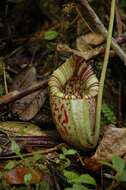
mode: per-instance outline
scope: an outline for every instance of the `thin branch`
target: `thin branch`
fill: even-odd
[[[40,82],[38,82],[38,83],[31,86],[26,89],[21,91],[15,90],[11,92],[10,92],[4,96],[0,97],[0,105],[2,104],[6,104],[12,102],[25,96],[31,93],[41,89],[43,88],[43,89],[47,87],[48,80],[47,79]]]
[[[95,25],[96,29],[106,38],[107,38],[108,33],[105,27],[99,18],[96,14],[94,10],[92,9],[87,0],[80,0],[81,5],[82,5],[86,12],[88,16],[84,19],[88,21],[89,17]],[[124,61],[124,65],[126,66],[126,54],[120,47],[117,43],[115,39],[113,37],[112,39],[112,46],[115,51],[120,58]]]
[[[41,150],[29,153],[23,154],[22,155],[23,158],[26,157],[32,156],[38,154],[46,154],[54,152],[62,148],[65,144],[61,143],[62,144],[59,144],[51,148]],[[0,157],[0,160],[7,159],[15,159],[19,158],[20,160],[20,155],[14,155],[16,156],[12,156]]]

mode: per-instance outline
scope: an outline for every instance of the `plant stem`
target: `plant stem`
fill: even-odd
[[[100,82],[99,86],[99,90],[97,100],[96,116],[95,132],[95,141],[97,141],[99,137],[100,130],[100,126],[101,114],[102,100],[103,94],[104,84],[106,73],[108,63],[109,59],[109,55],[111,44],[112,37],[113,25],[114,21],[115,5],[115,0],[112,0],[111,4],[110,19],[108,33],[107,42],[105,54],[103,66],[101,74]]]

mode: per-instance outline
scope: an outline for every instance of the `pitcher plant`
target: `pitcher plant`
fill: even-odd
[[[89,149],[95,146],[97,142],[97,139],[94,139],[95,127],[96,104],[96,99],[98,92],[98,80],[96,76],[93,71],[92,67],[83,60],[78,57],[72,57],[67,59],[65,63],[58,68],[58,69],[54,71],[49,81],[50,93],[50,100],[53,119],[56,125],[58,131],[63,139],[68,143],[80,149]]]

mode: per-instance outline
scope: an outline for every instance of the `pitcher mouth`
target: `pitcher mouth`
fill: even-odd
[[[54,96],[65,99],[86,99],[95,97],[98,93],[98,87],[99,85],[98,80],[92,69],[92,68],[89,64],[89,67],[84,61],[80,63],[82,64],[77,63],[72,57],[68,59],[67,59],[65,63],[62,65],[56,70],[54,72],[51,77],[49,81],[49,84],[51,96]]]

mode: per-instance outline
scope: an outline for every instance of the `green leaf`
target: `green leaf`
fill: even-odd
[[[96,183],[95,179],[88,174],[83,174],[81,175],[77,178],[71,180],[71,182],[76,183],[82,183],[87,184],[96,185]]]
[[[66,155],[74,155],[78,152],[74,149],[66,149],[64,146],[62,149],[63,154]]]
[[[102,113],[104,117],[107,121],[108,122],[114,124],[116,124],[117,120],[117,119],[112,109],[108,104],[104,103],[102,105]]]
[[[11,149],[15,154],[19,155],[20,153],[20,148],[18,144],[13,140],[11,142]]]
[[[66,155],[74,155],[78,152],[77,151],[73,149],[70,149],[66,151],[65,154]]]
[[[62,150],[63,154],[66,154],[67,150],[65,147],[62,147]]]
[[[50,190],[49,184],[45,181],[43,181],[39,183],[38,190]]]
[[[90,190],[90,189],[81,184],[74,184],[73,187],[67,188],[64,189],[66,190]]]
[[[88,174],[82,174],[79,178],[81,183],[91,184],[92,185],[96,185],[96,183],[95,179]]]
[[[16,165],[16,161],[10,161],[5,165],[4,169],[6,170],[10,170],[13,169]]]
[[[49,41],[53,40],[57,38],[59,34],[57,31],[49,30],[45,33],[44,39]]]
[[[126,182],[126,171],[124,171],[123,174],[118,177],[118,180],[121,182]]]
[[[35,154],[32,159],[35,161],[37,161],[43,159],[43,156],[40,154]]]
[[[64,172],[64,176],[67,178],[70,183],[73,182],[75,182],[73,181],[79,177],[80,176],[76,173],[71,171],[66,170],[62,171]]]
[[[113,165],[106,161],[99,161],[100,164],[105,165],[112,168],[112,170],[113,168],[114,170]]]
[[[27,186],[30,182],[32,177],[32,174],[30,173],[26,174],[24,176],[24,182]]]
[[[61,158],[62,160],[66,158],[67,157],[63,154],[60,154],[59,156],[60,160]]]
[[[114,169],[118,172],[123,172],[125,167],[125,163],[123,159],[116,155],[113,155],[112,158],[112,164]]]
[[[87,184],[96,185],[95,179],[88,174],[83,174],[79,176],[78,174],[72,171],[64,170],[64,176],[67,178],[70,183],[74,184],[74,183],[78,184],[81,183],[79,184],[83,183]]]

